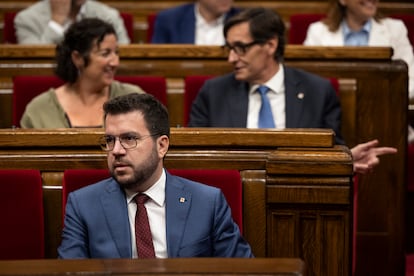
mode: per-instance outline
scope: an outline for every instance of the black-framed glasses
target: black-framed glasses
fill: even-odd
[[[249,43],[247,43],[237,42],[232,45],[231,45],[226,42],[226,43],[223,47],[226,51],[229,54],[232,49],[237,55],[241,56],[245,55],[250,48],[255,45],[263,43],[264,42],[256,40]]]
[[[123,134],[119,136],[105,135],[104,136],[100,138],[99,142],[101,147],[104,151],[112,151],[114,148],[117,139],[118,139],[121,145],[125,150],[132,149],[137,147],[138,143],[149,137],[153,136],[157,136],[159,134],[146,135],[142,136],[138,136],[134,134],[130,134],[126,133],[128,134]]]

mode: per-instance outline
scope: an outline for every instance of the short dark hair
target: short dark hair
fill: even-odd
[[[278,38],[278,46],[275,52],[274,59],[279,62],[283,61],[284,52],[285,46],[285,26],[283,21],[279,14],[271,9],[259,7],[260,8],[252,8],[243,10],[239,13],[230,18],[225,24],[223,30],[225,39],[227,38],[227,34],[230,28],[241,23],[248,22],[249,24],[250,34],[254,41],[265,42],[273,38]]]
[[[123,114],[135,111],[138,111],[142,113],[147,127],[151,135],[157,137],[164,135],[170,136],[169,115],[166,107],[151,94],[144,94],[132,93],[125,95],[119,96],[109,100],[103,105],[104,113],[104,122],[108,114],[115,115]]]
[[[58,77],[67,82],[72,83],[76,82],[78,75],[78,69],[73,62],[71,55],[73,51],[77,51],[83,57],[86,67],[89,63],[90,57],[90,53],[94,45],[99,45],[103,40],[106,35],[113,34],[116,36],[115,28],[109,23],[97,18],[85,18],[77,22],[73,23],[65,33],[63,40],[56,46],[56,67],[55,72]]]

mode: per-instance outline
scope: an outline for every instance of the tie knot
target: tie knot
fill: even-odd
[[[141,204],[145,204],[149,198],[146,194],[142,193],[140,193],[135,196],[135,201],[137,204],[137,205]]]
[[[266,94],[269,90],[270,89],[266,86],[262,85],[260,85],[257,89],[260,94],[262,95],[266,95]]]

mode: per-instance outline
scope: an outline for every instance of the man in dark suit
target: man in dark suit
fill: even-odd
[[[155,257],[159,258],[186,257],[253,257],[250,247],[241,236],[238,226],[232,219],[231,212],[222,193],[219,189],[169,174],[163,167],[163,160],[168,150],[170,130],[167,109],[150,94],[133,94],[120,96],[108,101],[104,106],[105,134],[101,141],[101,146],[107,153],[107,162],[112,177],[69,194],[61,243],[58,252],[60,258],[137,258]],[[134,224],[138,217],[138,210],[143,210],[137,197],[143,196],[149,198],[144,204],[148,218],[150,232],[147,236],[141,234],[144,223]],[[146,250],[141,251],[140,241],[145,238]]]
[[[238,9],[232,7],[233,0],[198,0],[193,3],[185,4],[159,12],[156,17],[151,43],[167,43],[186,44],[209,45],[224,45],[224,40],[222,33],[224,22],[230,17],[237,13]]]
[[[261,127],[262,107],[268,104],[267,120],[271,123],[267,127],[276,128],[325,128],[332,129],[335,133],[335,139],[338,144],[344,144],[340,131],[341,117],[341,109],[336,93],[329,80],[304,71],[288,67],[283,64],[283,58],[285,46],[285,26],[280,16],[272,10],[264,8],[253,8],[242,11],[228,20],[224,27],[224,35],[228,51],[228,60],[233,66],[234,70],[231,74],[207,80],[201,89],[193,103],[190,115],[189,127],[243,127],[254,128]],[[374,140],[355,147],[351,149],[354,159],[354,172],[367,173],[379,162],[378,155],[396,152],[396,149],[387,147],[377,148],[378,141]],[[258,88],[266,87],[267,92],[265,96],[260,95]]]

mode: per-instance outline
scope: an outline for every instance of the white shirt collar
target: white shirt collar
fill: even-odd
[[[161,177],[156,181],[154,185],[153,185],[147,190],[144,193],[152,199],[157,205],[162,206],[164,205],[165,201],[165,191],[166,179],[165,168],[164,170],[163,168]],[[126,195],[127,203],[131,202],[137,193],[131,193],[130,191],[126,190]]]
[[[269,80],[265,83],[261,84],[267,86],[272,92],[277,94],[279,93],[283,93],[285,89],[284,84],[284,68],[282,64],[279,64],[279,69],[277,73]],[[251,86],[249,90],[249,94],[255,93],[259,85],[260,84],[256,84],[252,86]]]

